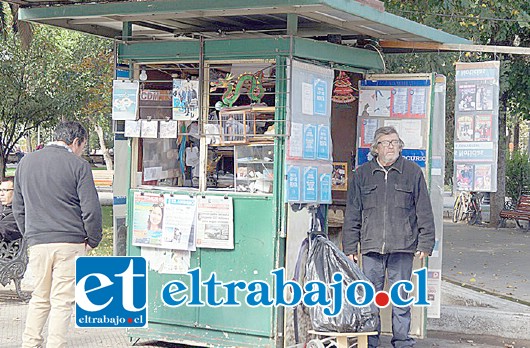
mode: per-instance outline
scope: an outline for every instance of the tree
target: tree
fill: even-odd
[[[113,167],[113,162],[109,152],[109,148],[112,137],[110,139],[104,134],[112,134],[112,122],[111,118],[112,108],[112,83],[114,76],[112,41],[85,34],[77,33],[69,33],[75,36],[73,38],[76,44],[72,47],[73,69],[76,75],[76,79],[75,88],[79,90],[77,99],[78,105],[78,111],[75,117],[88,123],[98,136],[99,146],[103,154],[107,169],[112,171]]]
[[[40,26],[35,28],[34,37],[27,49],[23,49],[20,41],[12,30],[7,30],[5,39],[2,39],[2,48],[0,52],[0,87],[2,91],[0,95],[0,123],[2,131],[0,138],[0,174],[3,179],[8,156],[18,141],[30,131],[41,125],[45,127],[50,127],[60,119],[65,119],[72,115],[73,100],[75,100],[75,96],[70,88],[73,74],[69,66],[64,64],[64,51],[60,48],[61,41],[54,38],[54,33],[57,29]]]
[[[530,7],[527,0],[500,1],[488,0],[446,0],[442,1],[426,0],[421,2],[410,0],[386,0],[385,4],[387,10],[410,19],[469,39],[478,44],[530,47]],[[492,196],[490,225],[497,225],[499,212],[503,208],[505,192],[505,158],[507,148],[506,133],[506,123],[530,118],[529,108],[530,100],[528,94],[530,83],[530,75],[528,71],[529,57],[517,55],[501,55],[473,52],[458,55],[457,60],[478,61],[497,59],[501,61],[501,77],[499,121],[499,145],[497,179],[497,192]],[[413,55],[392,58],[392,66],[404,66],[409,63],[410,72],[438,71],[443,73],[444,67],[452,67],[456,60],[454,54],[443,54],[441,68],[429,70],[413,70],[427,64],[425,55],[421,55],[422,62]],[[448,113],[446,139],[452,139],[454,131],[453,113],[454,107],[454,93],[448,91],[447,106]],[[447,152],[446,163],[447,173],[452,174],[452,141],[446,141]],[[454,86],[454,70],[446,74],[449,86]]]

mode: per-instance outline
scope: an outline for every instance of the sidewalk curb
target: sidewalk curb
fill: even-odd
[[[432,330],[450,332],[470,334],[493,335],[508,338],[530,340],[530,327],[528,324],[530,321],[530,314],[506,312],[494,309],[443,305],[441,309],[441,319],[428,319],[427,324],[428,330]]]
[[[441,315],[439,319],[431,318],[427,320],[427,330],[432,330],[468,334],[491,335],[508,338],[530,340],[530,306],[517,303],[494,296],[442,281],[442,297]]]

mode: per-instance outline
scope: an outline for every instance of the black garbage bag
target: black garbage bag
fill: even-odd
[[[319,331],[342,332],[363,332],[376,331],[379,320],[377,308],[374,303],[364,306],[354,306],[346,300],[346,292],[347,286],[355,281],[363,280],[369,282],[356,263],[352,261],[332,242],[326,238],[321,236],[316,236],[313,241],[309,252],[306,267],[305,281],[320,281],[329,284],[337,282],[333,279],[333,273],[342,273],[343,277],[343,306],[341,311],[335,316],[326,315],[324,312],[325,307],[317,305],[309,308],[309,312],[314,330]],[[364,287],[358,286],[355,295],[357,299],[364,298]],[[332,291],[328,286],[328,298],[332,299]]]

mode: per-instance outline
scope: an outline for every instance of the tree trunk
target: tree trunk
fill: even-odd
[[[520,149],[520,143],[519,145],[520,139],[520,126],[519,119],[517,116],[517,119],[515,121],[513,134],[513,138],[514,150],[517,151]]]
[[[104,137],[103,130],[101,126],[97,124],[95,124],[94,129],[98,136],[100,147],[101,150],[104,158],[107,170],[113,170],[113,162],[109,152],[109,150],[106,146],[104,141]]]
[[[3,156],[3,151],[0,155],[0,181],[2,181],[5,179],[7,158]]]
[[[506,168],[505,169],[507,148],[506,139],[506,125],[507,93],[505,91],[500,98],[499,126],[498,157],[497,164],[497,191],[491,194],[490,209],[490,220],[489,227],[495,227],[498,225],[500,212],[504,207],[505,200]]]

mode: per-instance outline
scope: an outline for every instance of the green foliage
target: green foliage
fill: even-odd
[[[59,30],[47,27],[40,26],[35,28],[34,37],[29,47],[25,49],[12,31],[5,30],[6,38],[2,40],[2,50],[0,54],[0,101],[1,159],[0,174],[4,175],[7,156],[17,142],[31,130],[36,129],[40,124],[44,127],[51,127],[62,118],[67,118],[75,105],[76,96],[70,87],[73,81],[71,68],[66,62],[64,51],[61,46],[61,40],[52,39]]]
[[[511,198],[512,202],[516,203],[518,198],[522,192],[528,191],[530,188],[530,164],[528,155],[518,151],[513,151],[511,158],[507,159],[506,164],[506,196]]]
[[[528,0],[444,0],[440,1],[428,0],[419,1],[413,0],[385,0],[385,6],[388,11],[415,21],[471,40],[476,44],[530,47],[530,6]],[[530,56],[469,52],[449,53],[429,53],[386,55],[388,73],[411,73],[436,72],[444,74],[447,78],[446,121],[446,173],[445,182],[449,183],[452,176],[455,91],[454,86],[455,63],[460,61],[471,62],[490,60],[501,60],[501,75],[500,88],[501,96],[506,99],[507,123],[511,125],[524,119],[530,119]],[[501,114],[505,111],[500,109]]]
[[[103,224],[103,238],[99,246],[90,252],[89,255],[96,256],[112,256],[113,254],[113,206],[102,206]]]

